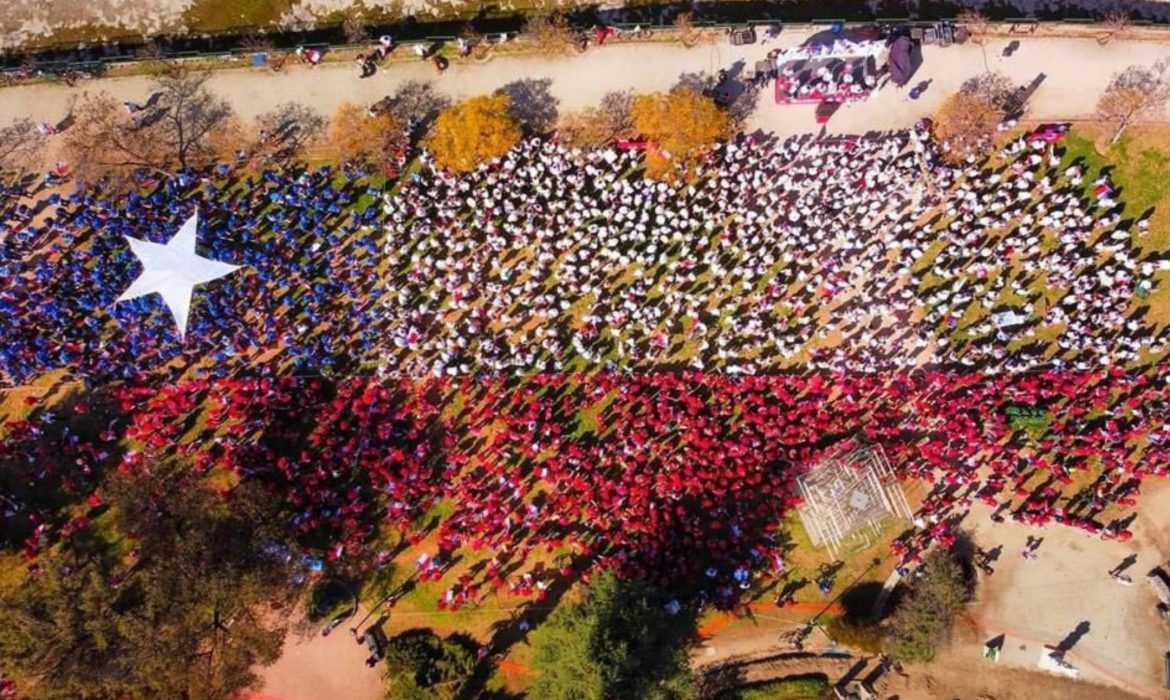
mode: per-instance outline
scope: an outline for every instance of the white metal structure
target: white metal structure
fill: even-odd
[[[892,516],[910,520],[912,511],[887,459],[880,446],[873,445],[863,447],[822,460],[798,478],[797,484],[804,503],[797,510],[814,546],[826,546],[833,557],[837,557],[838,549],[843,540],[868,531],[876,536],[882,523]]]

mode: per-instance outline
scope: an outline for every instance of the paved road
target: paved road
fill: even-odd
[[[296,66],[280,74],[243,68],[216,72],[210,82],[211,88],[231,101],[242,116],[255,116],[287,100],[305,101],[328,115],[342,102],[368,103],[384,97],[409,80],[434,82],[438,90],[455,98],[490,92],[517,80],[548,81],[548,90],[565,112],[596,104],[606,92],[619,89],[650,91],[670,89],[684,73],[713,72],[742,60],[750,66],[775,46],[795,46],[807,38],[807,32],[792,29],[769,43],[734,47],[723,41],[690,49],[674,44],[624,44],[601,46],[577,57],[500,56],[484,64],[455,64],[441,77],[429,65],[411,61],[392,63],[371,79],[359,80],[357,67],[349,63],[328,64],[312,69]],[[1088,117],[1112,74],[1134,63],[1146,64],[1170,55],[1170,43],[1147,41],[1115,41],[1102,47],[1093,39],[1023,37],[1020,49],[1010,58],[1000,58],[1006,39],[990,39],[986,46],[925,47],[924,64],[913,81],[930,81],[922,98],[912,102],[905,92],[888,87],[867,101],[844,108],[829,123],[829,132],[851,133],[904,127],[930,113],[965,80],[983,71],[985,64],[1024,84],[1043,74],[1044,78],[1030,105],[1030,117],[1041,119]],[[0,126],[22,116],[49,121],[64,118],[71,96],[84,90],[106,90],[120,100],[144,98],[150,82],[146,77],[109,78],[72,88],[60,84],[0,88]],[[811,106],[777,106],[766,91],[747,126],[786,135],[817,130]]]

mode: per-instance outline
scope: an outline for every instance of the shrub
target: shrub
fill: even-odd
[[[927,556],[923,564],[924,576],[913,585],[887,622],[882,648],[893,658],[902,662],[930,662],[937,652],[949,642],[956,616],[971,599],[973,592],[973,579],[949,550],[936,550]]]
[[[429,629],[412,629],[395,636],[388,641],[385,654],[386,676],[389,686],[387,699],[402,700],[446,700],[456,697],[464,682],[473,674],[476,664],[476,658],[470,641],[453,636],[445,640]]]

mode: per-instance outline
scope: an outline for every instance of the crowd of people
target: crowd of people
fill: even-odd
[[[1149,222],[1122,209],[1106,176],[1091,178],[1050,144],[1021,137],[988,162],[945,163],[926,130],[832,139],[741,137],[715,148],[687,182],[640,178],[636,152],[570,150],[553,139],[531,139],[468,175],[442,173],[423,152],[420,167],[385,185],[351,165],[251,173],[231,165],[142,184],[140,192],[117,196],[97,190],[71,194],[7,191],[0,207],[0,380],[16,386],[61,368],[95,386],[115,379],[119,419],[89,438],[43,427],[65,419],[51,412],[5,425],[0,459],[68,442],[77,462],[46,463],[37,479],[67,479],[94,460],[117,459],[123,470],[148,468],[153,455],[178,454],[201,470],[225,469],[285,490],[294,537],[334,561],[357,556],[388,521],[417,546],[429,536],[422,517],[438,503],[449,503],[419,574],[441,578],[459,551],[483,551],[490,561],[479,579],[461,578],[442,596],[445,607],[472,604],[490,589],[542,597],[553,578],[611,565],[728,605],[761,581],[785,576],[782,516],[797,503],[793,479],[827,453],[863,443],[882,445],[900,478],[939,482],[922,509],[929,524],[896,545],[905,565],[953,536],[954,518],[977,499],[1024,523],[1066,523],[1101,536],[1126,537],[1124,516],[1145,475],[1164,473],[1170,460],[1163,380],[1148,371],[1164,349],[1165,331],[1149,316],[1166,253],[1140,242]],[[199,288],[184,341],[157,298],[114,303],[139,270],[124,237],[166,241],[196,207],[201,212],[201,254],[247,268]],[[537,550],[562,557],[562,566],[521,571]],[[1035,435],[1011,417],[1021,406],[1044,422]],[[33,559],[49,521],[43,514],[25,553]],[[197,412],[200,435],[186,435]]]
[[[786,64],[779,69],[779,75],[776,85],[776,99],[780,102],[818,102],[827,101],[846,102],[867,97],[877,86],[877,75],[871,68],[869,59],[862,58],[854,60],[834,59],[820,61],[797,61]]]
[[[1157,272],[1170,267],[1164,252],[1139,245],[1148,221],[1122,214],[1106,176],[1089,183],[1078,165],[1065,163],[1048,143],[1014,142],[996,163],[944,165],[927,135],[917,131],[832,140],[742,138],[717,148],[692,184],[676,185],[632,176],[638,153],[570,150],[550,140],[529,139],[498,161],[467,175],[450,175],[427,166],[388,186],[373,186],[364,174],[323,168],[252,174],[226,166],[157,183],[150,195],[52,194],[32,205],[10,196],[0,212],[7,234],[0,245],[0,309],[11,321],[0,328],[0,379],[15,385],[56,367],[93,379],[130,378],[166,365],[177,375],[192,367],[215,376],[243,370],[272,348],[299,371],[330,374],[376,363],[390,376],[420,377],[539,370],[682,367],[735,374],[796,369],[871,371],[922,366],[977,366],[992,372],[1054,367],[1134,366],[1164,348],[1165,332],[1145,319]],[[202,215],[201,245],[208,256],[247,268],[199,290],[185,343],[181,342],[164,307],[153,297],[113,304],[138,270],[124,237],[166,241],[196,207]]]
[[[327,372],[350,355],[343,348],[373,348],[378,334],[362,305],[375,303],[381,291],[366,283],[365,263],[380,251],[373,229],[379,209],[369,203],[382,193],[363,168],[346,164],[341,169],[328,167],[253,173],[224,164],[210,173],[186,173],[158,183],[144,178],[141,187],[151,194],[105,195],[99,190],[40,196],[29,205],[27,188],[10,189],[0,206],[0,310],[9,321],[0,325],[0,377],[5,385],[20,385],[56,367],[95,382],[135,378],[159,369],[177,376],[191,370],[217,377],[253,366],[260,354],[281,346],[294,370]],[[239,273],[199,288],[184,341],[166,308],[156,296],[113,303],[141,270],[124,237],[165,243],[196,208],[201,214],[200,254],[247,267]]]
[[[924,525],[893,545],[903,567],[914,567],[928,547],[953,542],[956,524],[977,501],[994,507],[994,516],[1038,526],[1060,523],[1099,537],[1127,539],[1134,501],[1146,476],[1164,476],[1170,467],[1166,382],[1113,369],[1013,375],[950,371],[790,374],[733,377],[701,372],[537,374],[525,380],[472,378],[386,381],[370,377],[340,381],[284,376],[193,381],[112,390],[118,419],[101,431],[60,430],[89,405],[6,424],[0,459],[24,459],[23,455],[65,453],[76,460],[38,460],[39,478],[95,488],[81,472],[102,463],[129,473],[151,469],[162,459],[182,459],[200,471],[224,470],[278,488],[287,504],[289,534],[315,558],[341,563],[363,557],[382,562],[393,558],[385,528],[402,533],[401,547],[418,546],[418,581],[445,580],[444,607],[473,604],[492,592],[540,599],[554,582],[609,566],[725,607],[790,575],[783,521],[800,501],[794,479],[824,458],[863,444],[881,446],[900,478],[934,484],[918,513]],[[445,576],[459,556],[487,562],[448,581]],[[1014,420],[1014,407],[1025,407],[1046,418],[1042,429]],[[54,534],[39,526],[27,542],[26,556],[34,566],[39,541]],[[55,528],[50,512],[35,516]],[[87,526],[73,520],[70,532]]]
[[[681,186],[628,177],[637,155],[603,151],[581,154],[547,141],[529,140],[495,164],[463,177],[426,169],[385,201],[386,258],[393,283],[381,304],[386,329],[383,368],[393,376],[628,367],[681,367],[738,374],[806,368],[861,372],[935,365],[1015,372],[1045,367],[1125,366],[1146,359],[1145,350],[1164,350],[1165,332],[1144,320],[1156,273],[1170,267],[1164,253],[1136,245],[1148,222],[1122,217],[1103,176],[1089,192],[1079,167],[1063,163],[1047,143],[1014,142],[999,164],[944,165],[923,132],[835,140],[742,138],[717,149],[696,182]]]

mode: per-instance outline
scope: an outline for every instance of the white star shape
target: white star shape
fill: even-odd
[[[195,251],[197,235],[198,213],[192,215],[166,244],[160,244],[125,236],[126,240],[144,268],[142,272],[118,299],[115,303],[155,293],[161,296],[175,320],[181,339],[184,338],[195,286],[227,275],[241,267],[198,256]]]

